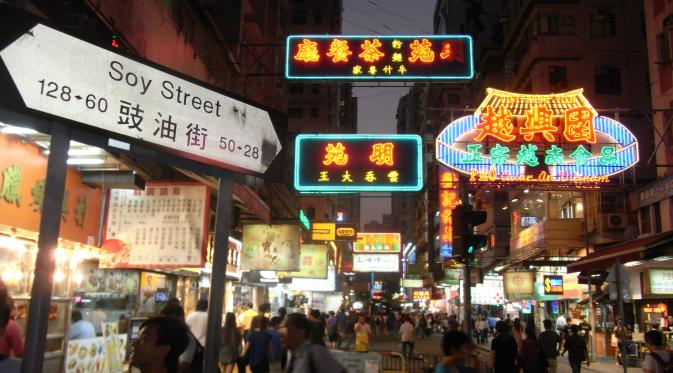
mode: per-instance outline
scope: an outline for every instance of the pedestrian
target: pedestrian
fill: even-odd
[[[499,321],[495,323],[495,328],[497,335],[491,342],[491,350],[489,358],[489,367],[493,369],[494,373],[509,373],[516,372],[516,359],[518,355],[518,349],[517,344],[513,337],[509,333],[509,329],[508,324],[504,321]]]
[[[433,326],[434,322],[433,318],[431,314],[427,314],[429,315],[426,315],[426,321],[424,333],[426,338],[430,338],[432,334]]]
[[[418,334],[421,338],[425,338],[425,334],[424,332],[427,326],[427,320],[425,317],[421,316],[419,320],[418,329]]]
[[[185,349],[179,357],[177,373],[199,373],[202,371],[203,349],[195,335],[188,329],[188,343]],[[171,317],[185,323],[184,310],[179,303],[169,303],[161,311],[161,316]],[[197,351],[201,351],[201,353],[197,357]]]
[[[222,345],[220,350],[219,359],[219,367],[221,373],[232,373],[237,362],[240,356],[242,343],[242,338],[236,324],[236,317],[234,313],[228,312],[225,316],[225,321],[224,326],[222,329],[221,341]]]
[[[204,299],[200,299],[197,303],[195,311],[188,315],[186,319],[186,323],[189,327],[192,333],[197,339],[201,345],[201,346],[205,346],[206,340],[207,324],[208,312],[207,314],[208,304],[208,300]]]
[[[525,330],[526,339],[522,343],[522,347],[520,351],[519,359],[520,365],[524,373],[546,373],[548,365],[547,360],[539,344],[536,336],[534,323],[527,323]]]
[[[325,326],[326,324],[319,310],[313,308],[310,313],[308,318],[312,325],[312,330],[309,338],[312,343],[316,344],[325,345],[324,339],[325,333]]]
[[[370,342],[372,331],[370,325],[366,323],[366,319],[364,314],[360,314],[358,317],[358,321],[354,326],[356,349],[357,352],[369,352]]]
[[[643,363],[643,373],[667,373],[673,371],[673,353],[669,351],[664,350],[665,339],[663,334],[660,331],[652,330],[645,333],[644,337],[646,346],[650,352],[646,356]]]
[[[179,357],[185,350],[189,342],[189,329],[185,323],[173,317],[160,316],[145,320],[141,325],[138,337],[133,343],[130,358],[130,365],[139,369],[141,373],[149,373],[164,372],[171,373],[176,372],[178,367]]]
[[[563,314],[560,314],[557,319],[556,322],[556,328],[557,332],[562,333],[566,327],[567,326],[567,322],[566,319]]]
[[[484,315],[480,315],[478,322],[476,324],[477,340],[479,344],[483,344],[486,343],[489,329],[488,324]]]
[[[71,327],[70,325],[68,340],[73,340],[95,338],[96,336],[95,330],[93,324],[87,320],[83,320],[82,317],[81,311],[77,310],[73,310],[71,314]]]
[[[326,322],[329,344],[330,342],[330,349],[336,349],[339,338],[339,333],[337,323],[337,318],[334,311],[329,311],[329,317]]]
[[[9,295],[6,287],[0,279],[0,340],[4,341],[11,321],[11,316],[13,308],[13,300]],[[8,354],[3,353],[0,356],[0,372],[7,373],[19,373],[21,370],[21,361],[15,357],[12,357]]]
[[[270,327],[268,331],[271,336],[271,348],[270,369],[271,373],[281,373],[282,369],[281,365],[283,349],[280,334],[280,326],[281,318],[277,316],[270,319]]]
[[[517,344],[517,347],[521,350],[523,339],[523,328],[521,322],[519,318],[515,318],[513,321],[512,326],[512,335],[515,340]]]
[[[338,311],[336,316],[336,320],[338,335],[337,345],[336,348],[340,348],[343,340],[345,336],[347,329],[347,317],[344,309],[340,308]]]
[[[578,326],[579,328],[579,333],[585,340],[586,345],[590,347],[590,340],[591,330],[592,330],[591,326],[586,320],[584,315],[583,315],[581,316],[580,317],[580,322]],[[591,358],[587,357],[587,366],[589,366]],[[590,352],[589,350],[588,353]]]
[[[612,338],[614,341],[614,346],[616,347],[615,351],[615,355],[616,365],[622,365],[622,357],[625,356],[625,341],[626,339],[622,328],[623,326],[620,320],[618,319],[614,328]]]
[[[557,332],[552,329],[552,321],[548,319],[543,320],[544,331],[540,333],[539,338],[540,345],[549,365],[548,372],[551,373],[556,373],[558,364],[557,358],[558,356],[561,344],[560,338]]]
[[[272,346],[271,347],[272,336],[267,332],[268,323],[268,319],[262,315],[258,315],[253,318],[251,325],[251,329],[248,335],[245,339],[246,343],[243,355],[252,373],[266,373],[270,371],[271,352]],[[239,369],[239,372],[246,372],[244,370]]]
[[[443,334],[442,345],[443,356],[441,360],[436,366],[435,373],[465,373],[474,372],[475,370],[467,366],[466,362],[470,354],[470,339],[463,331],[449,331]]]
[[[459,331],[459,326],[460,328],[457,318],[458,317],[454,314],[453,314],[449,317],[449,321],[448,323],[449,327],[449,331]]]
[[[566,340],[564,344],[564,350],[561,355],[568,351],[568,358],[572,373],[579,373],[581,370],[581,364],[587,357],[587,347],[584,338],[578,335],[579,328],[578,325],[570,325],[570,336]]]
[[[308,338],[311,328],[311,322],[302,314],[298,313],[294,313],[287,316],[286,325],[287,332],[283,340],[285,346],[291,353],[291,358],[284,373],[345,373],[347,372],[343,365],[334,358],[330,352],[325,346],[311,344]]]
[[[410,317],[407,315],[403,315],[402,318],[404,321],[400,328],[400,332],[402,351],[403,354],[407,360],[411,360],[413,355],[414,347],[414,332],[415,328],[412,322]]]

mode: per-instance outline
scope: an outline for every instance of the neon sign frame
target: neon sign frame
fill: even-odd
[[[555,182],[588,183],[606,181],[608,177],[622,172],[634,166],[639,161],[638,142],[632,132],[622,124],[612,119],[598,115],[593,117],[592,122],[594,131],[611,144],[618,145],[613,154],[616,160],[617,165],[603,165],[600,161],[601,155],[593,155],[588,158],[585,165],[577,165],[575,161],[564,160],[561,164],[547,165],[549,172],[543,171],[539,174],[537,179],[526,173],[526,165],[513,162],[510,154],[504,164],[493,163],[489,154],[480,152],[478,162],[464,163],[465,159],[470,157],[470,147],[464,150],[457,147],[457,143],[475,141],[471,140],[462,141],[467,137],[474,139],[481,121],[482,111],[488,107],[487,101],[495,95],[508,95],[513,97],[512,102],[518,99],[529,99],[533,102],[541,102],[553,96],[560,96],[573,94],[577,96],[577,104],[596,112],[582,95],[582,89],[555,95],[520,95],[488,88],[488,96],[473,115],[465,116],[454,121],[442,130],[436,140],[436,158],[440,163],[457,171],[470,176],[470,182],[483,178],[496,182]],[[500,145],[497,141],[493,141],[494,146]],[[522,116],[520,111],[513,116]],[[544,175],[544,180],[539,178]]]
[[[425,80],[471,80],[474,76],[473,41],[471,35],[355,35],[322,35],[308,34],[306,35],[289,35],[286,39],[285,78],[289,80],[341,80],[345,81],[354,80],[394,80],[398,81]],[[460,40],[464,43],[466,52],[462,63],[466,65],[466,72],[460,75],[368,75],[364,73],[361,75],[333,75],[327,74],[305,75],[299,75],[295,72],[293,73],[291,68],[296,51],[292,46],[296,45],[294,39],[338,39],[342,40],[353,39],[371,39],[390,40],[404,39],[410,42],[415,39],[422,40],[439,40],[443,41],[456,40]],[[351,58],[358,55],[354,52]]]

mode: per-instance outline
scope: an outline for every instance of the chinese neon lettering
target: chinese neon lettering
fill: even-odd
[[[399,181],[399,172],[394,170],[395,171],[390,171],[387,176],[388,176],[388,178],[391,183],[398,183]]]
[[[333,39],[330,45],[329,51],[325,54],[329,57],[332,57],[332,62],[336,63],[339,62],[348,62],[348,58],[352,53],[349,48],[347,40]]]
[[[353,66],[352,71],[353,75],[361,75],[362,73],[362,66],[358,65],[354,65],[356,66]]]
[[[517,137],[512,134],[513,130],[512,119],[512,112],[501,106],[497,112],[494,109],[491,105],[486,107],[486,113],[482,114],[480,123],[475,126],[481,132],[475,137],[475,141],[481,141],[488,135],[502,141],[509,142],[513,141]]]
[[[362,45],[361,43],[362,52],[358,56],[367,62],[376,62],[382,57],[386,55],[377,48],[382,46],[381,42],[377,39],[373,39],[372,41],[366,39]]]
[[[531,141],[536,133],[541,133],[546,140],[550,142],[553,142],[555,138],[554,133],[558,132],[558,128],[552,125],[552,111],[548,108],[544,106],[533,106],[532,108],[526,111],[526,121],[523,127],[519,127],[519,133],[523,135],[526,141]]]
[[[419,60],[424,63],[430,63],[434,61],[435,56],[434,52],[431,48],[433,44],[427,39],[422,39],[422,41],[414,40],[410,45],[411,55],[408,60],[413,63]]]
[[[575,159],[575,162],[577,166],[583,166],[587,165],[588,161],[592,154],[586,149],[585,149],[583,145],[579,145],[577,149],[571,154],[570,153],[569,157]]]
[[[398,69],[398,72],[401,74],[399,75],[404,75],[407,71],[407,70],[404,65],[400,65]]]
[[[530,166],[536,166],[540,164],[535,153],[537,149],[537,145],[529,144],[528,145],[524,144],[525,145],[521,145],[519,152],[517,154],[516,164],[526,164]]]
[[[371,183],[375,181],[377,179],[373,171],[367,171],[367,172],[364,178],[366,182]]]
[[[371,75],[375,75],[377,71],[376,66],[373,66],[373,65],[369,67],[368,72]]]
[[[562,164],[564,160],[564,155],[563,157],[562,149],[555,145],[551,145],[551,147],[545,151],[546,156],[545,157],[545,164],[551,166]]]
[[[342,182],[350,182],[352,183],[353,181],[350,174],[348,170],[342,175]]]
[[[614,146],[603,146],[601,150],[601,157],[598,162],[602,165],[607,166],[613,166],[617,164],[617,158],[615,154],[616,152],[616,147]]]
[[[490,153],[491,163],[495,165],[499,165],[506,164],[509,158],[509,148],[499,145],[501,144],[496,144],[496,146],[490,149]]]
[[[2,186],[0,192],[0,196],[7,202],[11,204],[16,204],[16,206],[20,206],[21,200],[22,198],[20,190],[21,174],[21,167],[17,165],[12,165],[6,168],[5,168],[2,174],[3,179],[2,182]]]
[[[452,62],[454,61],[464,63],[463,43],[460,39],[459,40],[446,42],[442,45],[442,49],[440,53],[440,58],[448,62]]]
[[[394,166],[394,159],[393,155],[394,149],[394,143],[377,143],[372,145],[372,151],[369,157],[369,160],[377,165],[385,165]]]
[[[394,39],[391,44],[394,49],[399,49],[401,48],[403,44],[400,40]]]
[[[483,161],[482,155],[480,151],[480,150],[482,146],[481,144],[467,144],[466,147],[467,152],[466,156],[462,159],[461,158],[461,163],[479,163]]]
[[[317,46],[317,42],[310,41],[309,39],[303,39],[302,43],[298,44],[298,49],[297,54],[293,57],[296,61],[311,62],[318,62],[320,58]]]
[[[400,53],[393,53],[391,58],[392,62],[402,62],[403,60],[402,54]]]
[[[565,120],[564,137],[571,142],[576,142],[583,141],[587,143],[596,143],[596,136],[593,122],[594,114],[589,108],[583,107],[579,107],[566,110],[565,115]]]
[[[390,75],[392,71],[392,66],[388,65],[387,65],[382,69],[385,74]]]
[[[329,178],[328,171],[320,171],[320,178],[317,180],[320,182],[326,182],[330,180]]]
[[[330,142],[325,148],[326,153],[324,156],[323,164],[327,166],[333,163],[339,166],[345,166],[348,162],[348,155],[345,147],[342,143],[338,142],[336,146]]]

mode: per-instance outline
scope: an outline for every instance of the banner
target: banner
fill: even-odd
[[[300,271],[300,225],[272,225],[258,224],[256,225],[243,225],[243,246],[241,260],[241,270],[284,271]]]
[[[505,294],[510,301],[514,300],[531,299],[534,297],[534,272],[503,272]]]
[[[159,268],[202,267],[205,261],[208,238],[207,234],[210,205],[210,192],[208,187],[197,182],[171,183],[148,182],[144,191],[138,190],[112,189],[109,194],[100,264],[101,268]]]
[[[300,278],[323,279],[327,278],[328,254],[327,246],[323,244],[308,244],[300,246],[300,270],[292,272],[277,272],[278,278]]]

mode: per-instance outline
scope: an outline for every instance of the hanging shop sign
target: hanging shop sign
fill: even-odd
[[[353,272],[399,272],[399,261],[400,263],[399,255],[393,254],[353,254]]]
[[[564,295],[564,290],[563,275],[544,275],[543,278],[544,295]]]
[[[503,305],[505,302],[505,298],[503,284],[503,278],[500,276],[484,276],[483,283],[478,283],[474,286],[470,288],[472,301],[472,304],[481,305]],[[463,300],[463,295],[464,287],[461,279],[459,289],[461,303]]]
[[[458,285],[460,281],[462,278],[462,272],[464,272],[460,269],[445,269],[444,272],[444,278],[441,283],[444,286],[449,286]]]
[[[279,278],[305,278],[324,279],[327,277],[328,257],[328,249],[326,245],[322,244],[302,244],[300,247],[300,270],[298,271],[286,272],[278,271],[277,274]]]
[[[337,223],[335,233],[335,241],[342,241],[353,242],[357,241],[358,235],[357,228],[357,224],[345,223]]]
[[[335,240],[336,223],[315,223],[315,222],[311,224],[311,239],[314,241],[331,241]]]
[[[471,37],[466,35],[380,35],[376,36],[358,35],[289,35],[286,42],[286,67],[285,74],[287,79],[304,79],[323,80],[327,79],[352,80],[463,80],[473,78],[473,50]]]
[[[632,133],[622,124],[612,119],[600,116],[583,95],[581,89],[559,94],[539,95],[517,94],[488,88],[487,96],[473,115],[460,118],[448,125],[436,139],[436,156],[439,162],[459,172],[468,175],[471,182],[502,182],[547,183],[560,182],[581,185],[591,185],[608,182],[610,176],[624,171],[638,162],[638,142]]]
[[[207,235],[210,200],[210,191],[207,186],[199,183],[169,183],[147,182],[145,190],[112,189],[109,194],[100,264],[104,268],[157,268],[202,267],[205,261],[208,239]]]
[[[421,279],[401,279],[400,284],[402,287],[411,288],[419,288],[423,287],[423,280]]]
[[[297,278],[293,278],[291,283],[288,286],[290,290],[301,291],[309,291],[324,292],[335,291],[336,285],[335,287],[336,270],[334,266],[329,266],[327,272],[327,279]]]
[[[673,269],[649,269],[647,272],[649,279],[648,283],[649,285],[649,294],[654,295],[668,295],[673,294]]]
[[[413,301],[426,301],[431,299],[431,294],[430,290],[426,289],[417,289],[412,291],[412,297]]]
[[[243,225],[242,241],[243,245],[241,260],[241,270],[274,271],[278,270],[287,271],[300,271],[300,235],[301,229],[299,225],[277,225],[253,224],[251,225]]]
[[[273,127],[268,112],[221,94],[214,89],[179,78],[175,72],[169,73],[93,45],[39,23],[3,50],[0,54],[25,104],[29,108],[146,142],[183,157],[240,172],[264,173],[281,149],[281,145]]]
[[[453,236],[453,211],[461,202],[459,197],[458,184],[459,179],[456,173],[441,165],[440,164],[439,179],[439,202],[440,206],[439,225],[439,237],[440,257],[445,258],[452,258],[453,248],[452,244]]]
[[[518,301],[524,299],[532,299],[534,296],[534,272],[504,272],[503,274],[504,290],[506,295],[510,301]]]
[[[357,240],[353,245],[353,253],[399,253],[401,245],[401,235],[398,233],[365,233],[361,232],[357,234]]]
[[[31,143],[26,143],[21,139],[6,135],[0,135],[0,148],[2,152],[0,159],[0,224],[13,228],[24,229],[33,232],[39,232],[41,214],[45,192],[45,181],[47,170],[47,157],[42,153],[42,149]],[[68,167],[66,178],[59,236],[64,239],[85,244],[94,245],[98,232],[102,193],[100,189],[90,187],[82,183],[82,174]]]
[[[294,187],[300,192],[337,192],[380,191],[419,191],[423,185],[421,139],[419,135],[397,135],[319,134],[317,135],[298,135],[295,142],[295,160]]]

